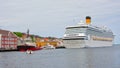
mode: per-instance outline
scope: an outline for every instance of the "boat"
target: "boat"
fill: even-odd
[[[65,49],[65,46],[57,46],[56,49]]]
[[[67,26],[66,29],[63,39],[63,43],[66,48],[77,48],[92,47],[101,47],[112,46],[114,38],[113,32],[111,30],[104,26],[105,27],[100,27],[92,25],[91,22],[91,18],[90,16],[86,16],[86,22],[81,21],[81,22],[74,26]]]
[[[48,42],[47,45],[42,47],[42,48],[46,50],[47,49],[55,49],[55,47],[54,46],[49,44]]]
[[[33,51],[43,49],[41,47],[37,47],[35,42],[33,42],[30,38],[26,38],[26,39],[19,41],[17,48],[19,51],[23,51],[32,50]]]
[[[32,54],[34,52],[31,50],[27,50],[26,53],[28,54]]]

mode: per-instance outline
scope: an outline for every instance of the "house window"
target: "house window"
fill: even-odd
[[[1,39],[4,40],[4,38]]]

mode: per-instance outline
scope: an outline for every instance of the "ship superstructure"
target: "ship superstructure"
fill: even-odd
[[[94,26],[90,24],[91,22],[91,17],[87,16],[86,19],[86,23],[84,23],[82,22],[75,26],[70,26],[66,27],[66,31],[63,38],[63,43],[66,48],[76,48],[91,47],[99,47],[108,46],[112,46],[112,41],[113,43],[114,36],[112,31],[106,27],[100,27]]]

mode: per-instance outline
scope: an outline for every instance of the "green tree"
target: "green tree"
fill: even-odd
[[[22,33],[20,32],[12,32],[15,34],[19,37],[22,37]]]

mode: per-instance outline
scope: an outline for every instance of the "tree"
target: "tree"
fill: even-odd
[[[22,33],[20,32],[12,32],[15,34],[19,37],[22,37]]]

